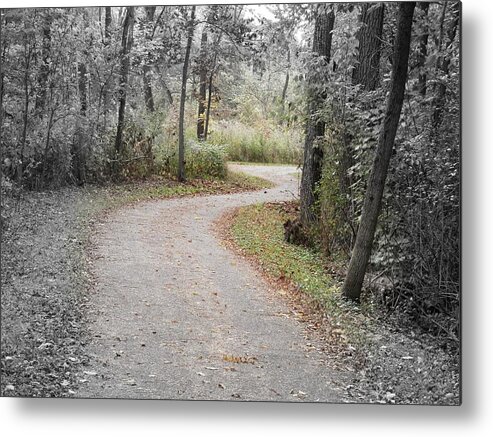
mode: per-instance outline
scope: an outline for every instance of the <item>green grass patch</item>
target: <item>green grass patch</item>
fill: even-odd
[[[290,216],[274,205],[262,204],[241,208],[238,213],[231,228],[233,238],[240,248],[248,254],[257,257],[265,270],[275,277],[285,277],[291,281],[304,292],[326,306],[330,303],[338,289],[337,285],[333,279],[325,273],[325,267],[323,259],[316,251],[300,246],[290,244],[284,241],[283,224]]]
[[[367,310],[342,298],[340,292],[340,282],[329,274],[327,267],[329,263],[328,259],[321,253],[316,250],[288,243],[284,239],[284,230],[283,223],[289,218],[293,219],[293,214],[286,211],[281,204],[260,204],[240,208],[235,215],[231,224],[230,233],[235,244],[245,253],[255,259],[266,273],[274,278],[284,277],[300,290],[318,302],[330,317],[332,326],[342,327],[349,342],[354,345],[362,345],[366,340],[365,327],[369,327],[372,322],[368,315]]]

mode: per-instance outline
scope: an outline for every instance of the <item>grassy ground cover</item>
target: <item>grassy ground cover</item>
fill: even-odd
[[[343,266],[334,264],[315,250],[286,243],[283,237],[283,223],[297,214],[292,204],[264,204],[240,208],[226,220],[225,228],[229,229],[228,237],[235,248],[257,265],[273,283],[275,289],[286,288],[291,290],[295,301],[306,305],[305,295],[309,297],[308,306],[311,311],[306,320],[309,327],[315,319],[320,335],[324,336],[332,363],[347,369],[354,376],[346,388],[348,397],[356,402],[448,405],[460,404],[460,391],[459,364],[456,354],[441,350],[433,338],[400,328],[392,319],[392,315],[379,313],[369,302],[358,306],[341,299],[340,290]]]
[[[288,243],[284,239],[283,223],[289,218],[293,218],[292,203],[284,204],[261,204],[241,208],[237,211],[231,224],[231,236],[236,245],[246,254],[254,257],[261,264],[262,268],[268,275],[285,280],[314,300],[324,311],[329,312],[334,320],[334,324],[339,325],[339,317],[347,315],[345,330],[350,333],[354,330],[354,315],[350,311],[360,312],[354,305],[341,299],[339,293],[339,283],[338,279],[329,274],[326,259],[316,250]],[[360,342],[360,338],[353,334],[351,342]]]

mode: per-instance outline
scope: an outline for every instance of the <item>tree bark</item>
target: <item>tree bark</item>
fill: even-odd
[[[425,21],[428,15],[429,8],[430,2],[420,2],[418,5],[422,12],[423,16],[423,22],[425,22],[426,28],[422,35],[419,36],[418,51],[417,63],[418,73],[418,80],[417,89],[419,93],[422,97],[426,97],[427,77],[426,72],[424,69],[425,63],[427,56],[427,48],[429,35],[428,26]]]
[[[219,47],[223,34],[222,29],[214,43],[215,50],[214,53],[214,57],[210,68],[208,84],[207,110],[206,113],[205,122],[204,139],[206,142],[209,130],[210,112],[212,101],[213,80],[219,51]]]
[[[145,102],[147,111],[151,113],[155,111],[154,99],[153,96],[151,80],[151,67],[146,63],[143,67],[143,78],[145,98]]]
[[[283,88],[281,97],[281,101],[283,110],[284,111],[286,97],[289,84],[290,76],[291,60],[289,44],[287,47],[287,67],[284,85]]]
[[[102,94],[103,100],[103,131],[106,131],[107,119],[108,113],[110,109],[110,98],[111,76],[106,81],[103,86]],[[106,51],[110,45],[111,41],[112,10],[112,7],[105,7],[105,24],[104,37],[103,44]],[[110,53],[106,53],[106,62],[109,64],[111,61],[109,54]]]
[[[185,155],[184,132],[184,119],[185,109],[186,91],[190,54],[194,30],[196,6],[194,5],[191,10],[191,16],[188,25],[188,32],[186,49],[182,77],[182,81],[180,101],[179,120],[179,133],[178,168],[178,181],[182,182],[186,180],[185,175]]]
[[[316,200],[315,189],[321,178],[323,155],[323,148],[321,144],[316,144],[317,140],[323,138],[325,131],[325,123],[319,118],[318,114],[323,105],[326,95],[318,89],[321,81],[320,75],[314,71],[310,71],[308,81],[308,118],[306,126],[304,150],[304,156],[300,192],[300,218],[303,225],[308,226],[316,222],[316,215],[313,209]],[[335,18],[334,10],[325,4],[318,4],[317,9],[317,14],[315,22],[313,45],[313,53],[322,57],[324,67],[328,68],[330,57],[332,34]]]
[[[127,7],[126,15],[123,24],[121,56],[120,75],[119,98],[118,120],[115,144],[116,159],[118,160],[123,150],[123,131],[125,119],[125,112],[127,93],[128,80],[130,64],[130,51],[132,46],[134,18],[134,7]]]
[[[151,81],[151,67],[149,64],[149,59],[152,53],[148,53],[147,58],[143,66],[143,81],[144,87],[145,101],[146,107],[148,112],[154,112],[155,108]],[[156,6],[146,6],[145,9],[146,15],[146,19],[148,24],[153,22],[156,8]],[[146,36],[147,41],[152,41],[153,37],[151,32],[147,31]]]
[[[85,117],[87,110],[87,68],[85,62],[81,61],[83,62],[79,62],[78,67],[79,79],[78,83],[80,103],[80,112],[81,116]]]
[[[454,2],[451,7],[451,12],[452,16],[447,31],[447,39],[445,47],[442,49],[442,35],[441,35],[438,49],[440,53],[446,53],[439,57],[437,63],[437,69],[440,75],[446,78],[449,74],[449,69],[451,58],[447,52],[455,39],[460,20],[460,14],[461,2]],[[436,87],[436,93],[434,99],[434,110],[432,116],[432,131],[433,135],[436,134],[442,118],[442,114],[446,103],[446,85],[443,80],[440,80]],[[447,5],[448,4],[444,2],[443,11],[444,16]]]
[[[84,152],[86,140],[86,133],[84,129],[84,125],[80,122],[86,118],[88,105],[87,92],[87,67],[83,59],[78,65],[78,79],[79,97],[80,103],[79,112],[81,120],[77,120],[72,151],[72,173],[79,184],[83,184],[85,181],[85,154]],[[84,51],[84,56],[87,56],[88,52]]]
[[[3,120],[4,108],[3,104],[4,86],[4,72],[3,65],[5,61],[5,54],[7,49],[7,45],[3,38],[3,20],[1,17],[3,14],[1,7],[0,10],[0,40],[1,44],[0,63],[0,132],[3,126]]]
[[[211,106],[212,100],[212,95],[213,73],[212,71],[209,77],[208,89],[207,108],[205,122],[204,139],[206,142],[207,138],[209,129],[210,113]]]
[[[200,59],[199,63],[200,67],[199,74],[199,96],[198,107],[197,130],[197,138],[202,141],[205,140],[205,111],[207,84],[207,41],[208,39],[207,30],[205,26],[202,32],[200,52]]]
[[[354,84],[362,84],[364,89],[368,91],[375,90],[380,84],[379,70],[384,11],[384,3],[370,4],[372,3],[362,3],[361,22],[361,27],[357,33],[359,44],[357,62],[353,72],[352,80]]]
[[[342,292],[345,297],[355,300],[359,300],[367,265],[370,257],[387,174],[402,107],[407,76],[413,15],[415,7],[415,2],[406,2],[399,5],[397,32],[394,48],[394,54],[390,93],[388,99],[384,122],[381,129],[377,148],[364,199],[361,219],[346,278],[343,285]]]
[[[50,69],[49,63],[51,52],[51,25],[53,20],[51,12],[48,10],[44,12],[43,22],[43,26],[42,30],[43,34],[42,45],[42,61],[37,79],[37,86],[38,88],[35,101],[35,110],[39,116],[42,116],[46,101],[47,85],[48,77]]]
[[[112,16],[112,12],[111,7],[106,6],[108,7],[105,7],[105,23],[104,42],[106,46],[109,42],[111,38],[111,32]]]
[[[26,29],[24,35],[24,79],[23,84],[24,88],[23,117],[23,124],[21,146],[19,156],[16,164],[16,174],[17,182],[22,185],[23,169],[24,153],[27,141],[27,133],[29,118],[29,105],[30,101],[29,96],[29,80],[32,52],[32,48],[29,42]],[[27,27],[27,20],[24,20],[24,26]]]

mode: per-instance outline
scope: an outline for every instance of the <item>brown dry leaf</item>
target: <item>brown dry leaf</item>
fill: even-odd
[[[242,363],[253,364],[257,361],[257,357],[244,356],[224,355],[223,356],[223,360],[228,362],[235,363]]]

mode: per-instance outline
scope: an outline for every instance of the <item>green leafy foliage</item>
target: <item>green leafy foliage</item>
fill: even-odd
[[[459,281],[460,262],[459,253],[459,128],[458,39],[454,37],[458,9],[454,6],[431,4],[426,15],[421,6],[417,9],[406,96],[387,180],[368,276],[380,278],[374,284],[375,300],[385,309],[401,315],[403,323],[418,326],[444,340],[457,344],[458,335]],[[358,228],[363,200],[383,120],[385,104],[390,82],[390,61],[395,28],[396,5],[387,4],[382,36],[384,42],[380,59],[380,86],[370,92],[354,81],[353,69],[358,53],[358,8],[339,11],[334,29],[330,70],[321,71],[315,59],[307,56],[307,67],[328,78],[319,87],[328,97],[318,115],[326,126],[324,139],[319,142],[324,149],[324,164],[322,180],[316,190],[318,201],[315,206],[319,221],[317,227],[322,249],[332,257],[349,259]],[[425,61],[418,56],[425,33],[427,37]],[[426,89],[421,88],[423,80],[427,81]]]
[[[223,147],[218,145],[206,142],[190,142],[186,151],[187,173],[188,177],[193,178],[199,177],[224,179],[227,173],[226,162],[226,153]]]

